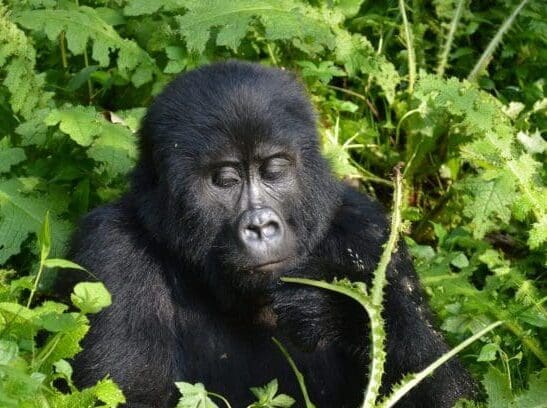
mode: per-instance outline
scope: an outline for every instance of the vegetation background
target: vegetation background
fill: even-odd
[[[86,390],[77,390],[71,382],[72,368],[67,360],[80,350],[78,343],[88,330],[87,315],[109,305],[109,295],[100,283],[82,283],[74,289],[71,306],[60,302],[50,288],[57,268],[74,266],[61,258],[71,227],[91,208],[116,199],[126,188],[126,175],[136,159],[135,139],[139,121],[154,96],[178,73],[209,62],[231,58],[243,59],[297,71],[307,87],[319,114],[323,152],[338,175],[390,206],[392,190],[391,171],[397,163],[404,162],[405,194],[402,214],[407,226],[405,236],[439,324],[448,340],[454,345],[499,319],[505,323],[464,351],[460,358],[482,385],[483,403],[461,403],[462,407],[547,407],[546,295],[547,245],[546,133],[547,7],[542,0],[390,0],[381,2],[347,0],[0,0],[0,407],[66,407],[117,406],[124,396],[109,378]],[[272,382],[269,388],[254,391],[259,399],[277,387]],[[282,399],[255,407],[290,406]],[[56,386],[63,381],[71,392],[61,392]]]

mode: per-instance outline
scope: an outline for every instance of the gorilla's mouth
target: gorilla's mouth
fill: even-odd
[[[289,259],[290,258],[284,258],[282,259],[273,261],[269,261],[261,264],[255,265],[249,268],[251,271],[255,272],[271,272],[276,270],[281,266],[286,263]]]

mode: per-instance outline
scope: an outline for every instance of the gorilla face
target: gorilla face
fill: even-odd
[[[280,272],[303,261],[326,231],[339,196],[339,186],[331,178],[327,165],[319,153],[314,113],[302,89],[293,76],[285,72],[237,62],[212,65],[182,75],[167,87],[151,106],[143,123],[141,143],[141,159],[135,174],[141,211],[147,212],[141,217],[156,237],[187,260],[216,273],[230,274],[239,286],[264,284],[275,279]],[[143,183],[144,174],[152,174],[147,183]],[[150,217],[150,211],[157,211],[157,217]]]
[[[268,146],[262,145],[254,150],[252,157],[245,157],[241,154],[224,154],[205,165],[202,195],[207,196],[207,205],[226,213],[224,224],[226,234],[217,234],[219,246],[223,241],[225,250],[220,255],[224,262],[235,268],[259,272],[275,271],[289,262],[297,254],[295,231],[294,225],[289,224],[291,203],[298,194],[299,188],[295,177],[298,158],[284,147],[272,145]]]

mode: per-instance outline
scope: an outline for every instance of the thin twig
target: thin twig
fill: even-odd
[[[309,397],[305,383],[304,377],[297,367],[294,361],[288,352],[285,348],[276,338],[272,337],[272,340],[276,345],[282,353],[292,369],[296,377],[302,393],[305,403],[305,408],[316,408],[314,404],[311,401]]]

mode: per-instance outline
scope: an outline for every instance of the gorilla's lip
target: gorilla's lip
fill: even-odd
[[[249,269],[255,271],[267,271],[278,265],[282,264],[288,260],[290,258],[285,258],[278,260],[270,261],[250,267]]]

